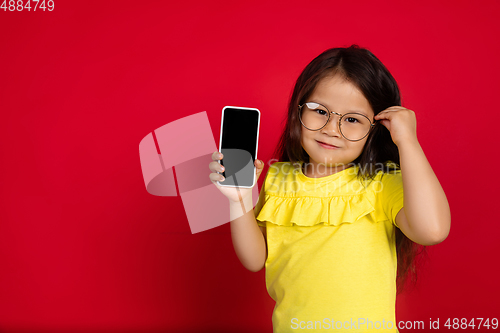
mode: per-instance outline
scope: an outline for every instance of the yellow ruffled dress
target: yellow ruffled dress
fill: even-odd
[[[337,173],[321,178],[309,178],[302,173],[302,162],[294,165],[289,162],[277,162],[270,166],[254,212],[259,225],[267,228],[268,257],[265,264],[266,286],[269,294],[276,303],[272,317],[274,333],[299,332],[323,332],[328,330],[356,332],[398,332],[395,314],[397,260],[395,242],[395,217],[403,205],[403,190],[401,173],[378,173],[373,181],[359,182],[356,176],[359,167],[351,167]]]

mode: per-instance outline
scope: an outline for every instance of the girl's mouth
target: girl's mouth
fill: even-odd
[[[322,147],[328,149],[338,149],[339,147],[327,144],[316,140],[317,143]]]

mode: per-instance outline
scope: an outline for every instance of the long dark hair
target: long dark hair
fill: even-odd
[[[276,158],[283,162],[289,161],[293,163],[300,161],[309,162],[309,157],[301,144],[301,134],[302,128],[299,118],[298,105],[302,105],[310,97],[319,81],[328,76],[339,75],[360,89],[370,104],[375,115],[391,106],[401,106],[401,97],[397,82],[380,60],[371,51],[354,44],[346,48],[334,48],[326,50],[310,62],[301,73],[296,82],[288,107],[288,113],[285,126],[274,154]],[[352,163],[360,166],[357,174],[360,179],[373,179],[379,170],[387,173],[399,170],[400,161],[398,148],[393,141],[387,128],[377,121],[368,137],[362,152]],[[400,228],[396,228],[397,266],[397,293],[402,292],[409,279],[415,286],[417,279],[417,255],[426,253],[426,247],[413,242],[401,232]],[[373,166],[385,166],[374,170]]]

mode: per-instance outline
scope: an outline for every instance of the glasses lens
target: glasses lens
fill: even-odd
[[[368,133],[370,129],[371,125],[370,120],[365,116],[361,114],[355,113],[349,113],[344,115],[342,119],[340,129],[345,138],[349,140],[355,141],[363,139]]]
[[[310,102],[304,104],[301,109],[300,118],[303,125],[307,128],[311,130],[317,130],[323,127],[328,121],[329,115],[329,111],[323,106],[317,103]]]

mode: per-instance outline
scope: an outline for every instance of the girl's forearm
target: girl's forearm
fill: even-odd
[[[264,237],[257,223],[252,206],[252,197],[250,196],[241,202],[230,202],[231,234],[234,248],[237,255],[244,267],[253,272],[259,271],[264,267],[266,259],[267,253],[266,245]]]
[[[449,205],[445,194],[422,149],[417,140],[407,141],[398,145],[400,156],[400,164],[403,183],[404,197],[404,211],[409,226],[415,234],[424,235],[431,235],[433,239],[440,241],[444,240],[447,236],[449,232],[451,219]]]

